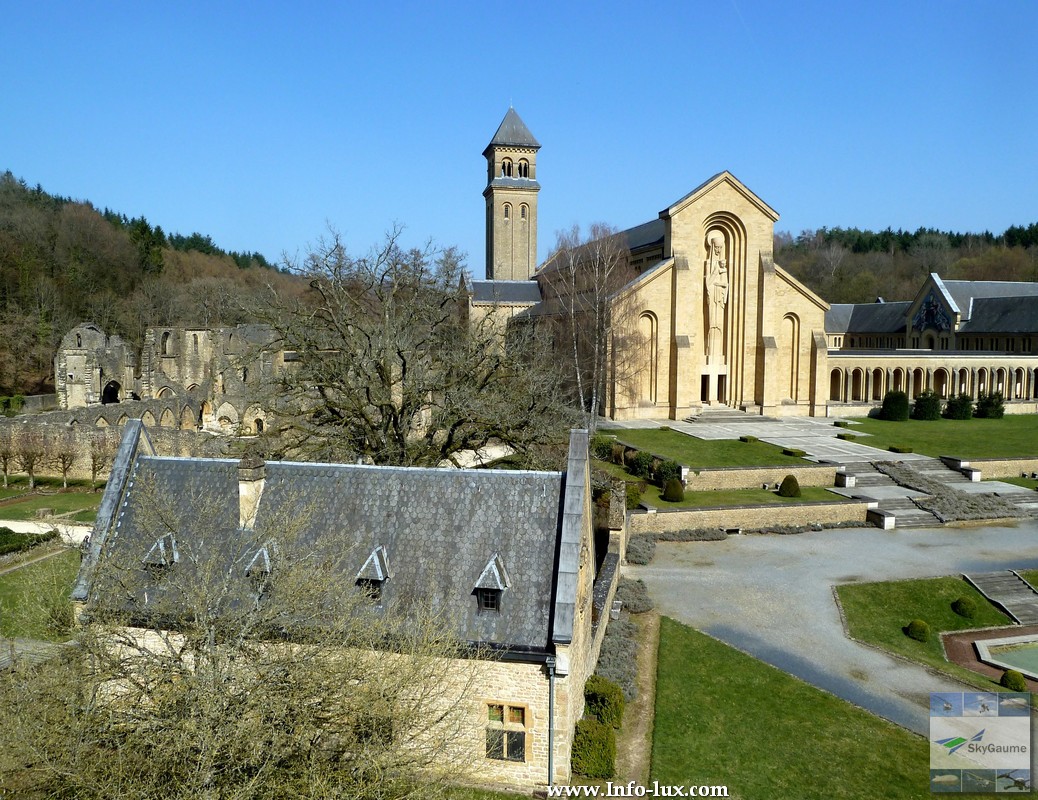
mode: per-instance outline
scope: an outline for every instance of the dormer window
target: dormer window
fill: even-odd
[[[505,566],[499,555],[495,553],[488,562],[475,584],[473,592],[477,600],[477,613],[500,613],[503,592],[509,587],[510,583]]]
[[[357,575],[355,583],[364,595],[374,603],[381,604],[385,582],[391,577],[388,561],[388,555],[385,547],[380,545],[373,550]]]
[[[175,538],[172,533],[168,533],[156,540],[142,561],[143,565],[146,569],[157,571],[163,571],[179,562],[179,554]]]
[[[268,590],[272,567],[272,554],[274,550],[274,545],[267,545],[259,549],[253,556],[245,570],[245,576],[249,581],[256,595],[257,605]]]

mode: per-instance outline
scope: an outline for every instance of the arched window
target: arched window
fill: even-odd
[[[525,203],[520,206],[520,216],[521,220],[527,220],[527,215],[528,207]]]
[[[511,208],[510,204],[505,204],[503,208],[503,218],[506,220],[510,220]]]
[[[525,159],[520,159],[518,163],[518,177],[523,178],[529,178],[529,162]]]
[[[193,334],[193,351],[196,356],[199,351],[198,338],[198,334]]]
[[[161,355],[167,356],[171,354],[170,349],[170,339],[171,335],[169,331],[162,333],[161,342]]]
[[[81,348],[82,346],[82,338],[80,334],[76,334],[76,344],[77,348]]]
[[[506,158],[502,160],[502,177],[513,177],[513,163],[511,159]]]

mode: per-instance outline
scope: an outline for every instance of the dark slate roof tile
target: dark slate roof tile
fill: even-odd
[[[532,280],[477,280],[472,282],[472,291],[473,301],[479,303],[497,303],[507,305],[535,304],[541,301],[540,289],[537,282]]]
[[[832,304],[825,316],[825,333],[856,333],[878,334],[903,332],[906,325],[908,311],[912,303],[907,301],[860,304]]]

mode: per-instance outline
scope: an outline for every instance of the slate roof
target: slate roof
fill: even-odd
[[[971,317],[971,303],[982,298],[1013,298],[1019,302],[1025,298],[1038,298],[1038,282],[988,281],[943,280],[941,282],[958,306],[964,320]],[[1038,328],[1032,327],[1028,331],[1038,330]],[[1024,300],[1024,305],[1030,304]]]
[[[911,301],[860,304],[832,304],[825,314],[825,333],[856,333],[877,334],[896,333],[904,331]]]
[[[991,333],[1032,333],[1038,330],[1038,298],[1004,297],[975,297],[971,305],[969,318],[960,325],[959,333],[968,334]]]
[[[665,221],[661,219],[655,219],[623,231],[622,234],[625,238],[628,248],[633,251],[645,247],[663,244],[665,233]]]
[[[510,106],[486,150],[496,146],[513,146],[539,149],[540,145],[514,109]]]
[[[530,280],[473,280],[472,285],[472,298],[475,303],[498,303],[508,305],[535,304],[541,301],[540,289],[536,281]]]
[[[279,526],[288,518],[300,527],[299,537],[316,551],[332,545],[342,555],[342,579],[352,582],[375,569],[368,563],[379,547],[385,548],[377,566],[390,576],[381,589],[385,605],[421,598],[457,626],[455,632],[463,641],[480,642],[513,652],[542,653],[572,630],[573,597],[568,596],[573,534],[571,512],[579,502],[566,487],[565,472],[430,469],[268,461],[254,529],[259,532]],[[175,534],[180,559],[166,569],[191,569],[195,559],[217,568],[218,574],[241,573],[243,593],[248,589],[247,567],[257,562],[257,538],[239,529],[238,464],[236,460],[156,457],[143,449],[135,458],[123,492],[118,480],[110,482],[103,502],[117,503],[120,509],[109,532],[98,526],[89,557],[84,561],[76,594],[103,608],[126,601],[120,593],[103,596],[91,580],[91,563],[100,553],[141,564],[155,545],[154,498],[162,498],[164,516]],[[478,612],[473,592],[492,562],[505,582],[499,613]],[[560,557],[566,564],[564,585],[559,585]],[[277,569],[277,551],[267,554],[273,572]],[[575,441],[581,439],[586,454],[586,433],[574,432]],[[566,619],[556,619],[556,607],[562,607]],[[131,424],[123,443],[135,434]]]

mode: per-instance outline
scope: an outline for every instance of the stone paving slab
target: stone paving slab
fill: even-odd
[[[969,482],[949,484],[951,488],[971,494],[997,494],[1001,496],[1010,495],[1035,495],[1038,502],[1038,493],[1026,488],[1005,482],[992,480],[993,481]]]
[[[858,486],[850,488],[834,487],[829,490],[846,497],[866,496],[879,501],[899,498],[928,497],[926,493],[917,491],[909,488],[896,485],[875,485],[871,486]]]

